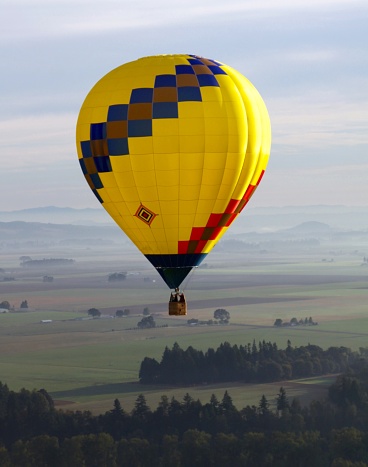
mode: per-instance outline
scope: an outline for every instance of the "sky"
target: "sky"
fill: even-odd
[[[100,204],[90,190],[80,170],[75,147],[75,125],[82,102],[93,85],[111,69],[143,56],[176,53],[188,53],[218,60],[240,71],[255,85],[267,105],[272,125],[272,146],[269,164],[265,175],[249,206],[368,205],[368,0],[121,0],[0,0],[0,129],[0,159],[1,163],[0,212],[47,206],[83,208],[98,208]]]

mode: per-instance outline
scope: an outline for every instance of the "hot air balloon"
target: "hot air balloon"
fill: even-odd
[[[219,240],[246,205],[262,179],[270,153],[271,133],[269,117],[264,101],[250,81],[234,69],[218,61],[194,55],[178,54],[145,57],[122,65],[109,72],[91,89],[81,108],[77,122],[76,137],[79,162],[87,183],[104,208],[130,239],[153,265],[172,292],[169,304],[169,314],[186,314],[186,300],[179,287],[192,269],[198,266]]]

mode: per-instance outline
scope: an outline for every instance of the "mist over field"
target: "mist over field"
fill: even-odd
[[[103,209],[42,208],[0,213],[0,301],[10,302],[11,313],[0,314],[0,368],[3,380],[12,388],[45,387],[69,408],[83,407],[98,412],[108,410],[114,397],[120,397],[131,408],[138,393],[145,390],[138,383],[141,360],[148,355],[160,359],[164,348],[178,342],[183,349],[190,346],[204,350],[228,342],[239,345],[262,341],[276,342],[283,349],[289,339],[294,345],[345,346],[356,350],[367,345],[368,325],[366,300],[368,287],[368,207],[320,206],[275,208],[253,208],[239,217],[211,253],[183,284],[188,304],[188,316],[169,318],[167,309],[170,292],[156,271],[119,228],[112,223]],[[244,392],[241,385],[234,385],[232,395],[237,406],[258,402],[259,390]],[[313,393],[310,385],[293,383],[291,391],[308,401]],[[135,329],[146,309],[156,322],[155,329]],[[227,325],[214,325],[214,310],[225,308],[231,317]],[[310,319],[318,325],[274,327],[276,319],[288,324],[293,319],[306,321]],[[156,404],[163,390],[170,394],[179,390],[158,388],[146,394],[150,402]],[[207,387],[206,395],[214,392],[221,398],[225,386]],[[93,307],[101,312],[101,319],[92,319],[87,313]],[[275,393],[275,385],[262,385],[262,391],[271,395]],[[126,274],[123,281],[109,281],[110,274]],[[116,311],[128,309],[129,317],[116,318]],[[208,324],[192,326],[187,323],[192,319]],[[193,388],[193,395],[203,395],[203,388]],[[26,300],[29,307],[25,310],[20,305]]]
[[[368,236],[368,207],[328,206],[303,206],[298,208],[294,207],[251,208],[237,218],[216,248],[223,251],[227,242],[236,240],[262,247],[263,243],[287,244],[298,241],[303,245],[328,241],[332,243],[364,241]],[[97,244],[101,245],[123,244],[135,248],[126,236],[107,214],[104,209],[83,209],[50,207],[46,207],[6,212],[0,212],[0,247],[4,250],[25,244],[31,247],[32,243],[37,242],[47,248],[58,244],[69,245],[85,243],[85,247],[91,247]],[[239,246],[248,246],[235,244],[235,248]]]
[[[246,211],[234,221],[231,227],[231,231],[245,231],[243,232],[266,230],[274,230],[293,227],[304,222],[316,221],[327,223],[333,228],[348,229],[368,229],[368,206],[318,205],[306,206],[262,207],[247,207]],[[99,209],[88,208],[82,209],[76,209],[67,207],[63,208],[51,206],[13,211],[0,211],[0,222],[22,221],[27,222],[38,222],[50,224],[97,225],[115,225],[112,219],[103,208]]]

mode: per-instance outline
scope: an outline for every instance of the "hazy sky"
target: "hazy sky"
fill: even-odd
[[[250,79],[260,92],[269,110],[273,132],[273,141],[269,166],[261,185],[251,202],[251,206],[327,204],[368,205],[368,0],[120,0],[0,0],[1,93],[0,120],[1,173],[0,194],[0,212],[51,205],[81,208],[100,206],[84,179],[78,164],[75,147],[75,124],[80,107],[86,95],[97,80],[113,68],[142,56],[166,53],[189,53],[219,60],[237,69]]]

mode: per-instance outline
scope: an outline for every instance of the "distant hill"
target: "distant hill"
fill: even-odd
[[[72,224],[59,224],[36,222],[12,221],[14,222],[0,222],[0,250],[7,251],[21,248],[32,249],[52,249],[61,247],[84,248],[105,247],[109,248],[119,244],[119,248],[132,248],[133,244],[117,225],[113,224],[76,225]],[[315,246],[322,242],[342,241],[361,238],[366,242],[368,238],[368,229],[362,230],[344,230],[332,227],[325,223],[316,221],[307,221],[287,229],[268,230],[238,231],[234,229],[229,230],[216,247],[218,251],[228,251],[263,249],[268,250],[274,248],[298,248]]]
[[[235,220],[231,230],[235,233],[256,231],[261,232],[277,231],[279,230],[293,228],[300,225],[302,230],[304,223],[314,222],[326,224],[333,229],[350,230],[368,230],[368,206],[329,206],[317,205],[315,206],[308,206],[262,207],[245,209],[241,215]]]
[[[290,228],[284,230],[284,232],[295,233],[306,233],[311,234],[315,233],[319,234],[324,233],[329,233],[335,230],[331,228],[328,224],[322,222],[314,221],[307,221],[309,222],[304,222],[294,227]]]
[[[334,229],[351,230],[368,230],[368,206],[331,206],[318,205],[312,206],[258,207],[247,207],[232,225],[229,234],[235,234],[249,232],[268,232],[291,228],[311,222],[326,224]],[[102,225],[111,226],[115,224],[102,206],[98,208],[77,209],[66,207],[47,206],[15,211],[0,211],[0,222],[9,222],[16,221],[58,224],[87,225],[91,226]]]
[[[58,245],[78,245],[86,247],[98,244],[103,245],[118,243],[130,243],[130,241],[120,229],[114,225],[101,225],[89,226],[65,224],[57,224],[34,222],[13,221],[15,222],[0,222],[0,249],[4,248],[17,244],[32,246],[42,245],[46,247]]]
[[[103,207],[95,209],[91,208],[80,209],[76,209],[68,207],[63,207],[47,206],[45,207],[41,207],[8,212],[0,211],[0,222],[24,221],[25,222],[37,222],[57,224],[93,225],[114,225],[113,221]]]

